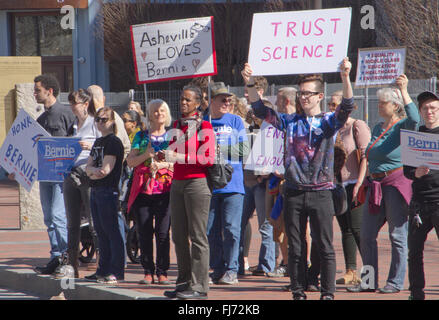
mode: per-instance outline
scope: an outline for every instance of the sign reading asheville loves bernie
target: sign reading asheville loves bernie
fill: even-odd
[[[140,84],[186,78],[217,75],[216,55],[214,43],[213,21],[213,17],[201,17],[197,18],[165,21],[135,25],[131,25],[131,35],[136,78],[138,84]]]
[[[64,137],[52,137],[48,138],[41,138],[38,142],[38,181],[58,182],[62,182],[66,173],[70,171],[76,159],[82,151],[82,149],[79,143],[80,139],[78,138]]]

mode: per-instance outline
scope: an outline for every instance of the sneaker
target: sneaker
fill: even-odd
[[[334,300],[334,296],[330,294],[324,294],[326,295],[322,295],[320,298],[320,300]]]
[[[98,275],[95,273],[88,276],[86,276],[83,278],[87,281],[92,282],[98,282],[98,278],[99,279],[104,277]]]
[[[77,271],[75,271],[74,267],[70,265],[66,264],[68,265],[62,265],[58,266],[53,274],[53,277],[56,279],[70,278],[69,279],[75,278],[79,278],[79,275]]]
[[[158,278],[158,284],[161,285],[166,285],[170,284],[170,282],[167,277],[166,275],[159,275]]]
[[[98,283],[107,284],[117,284],[118,282],[118,281],[114,275],[107,275],[109,276],[102,277],[98,277],[97,281]]]
[[[295,292],[297,293],[293,293],[293,300],[307,300],[307,297],[305,293],[303,292]]]
[[[320,292],[320,288],[316,285],[310,284],[312,285],[308,285],[306,291],[311,292]]]
[[[218,281],[218,284],[222,284],[231,285],[238,284],[237,274],[235,272],[231,271],[227,271]]]
[[[153,276],[150,274],[146,274],[143,279],[139,281],[139,284],[147,284],[145,285],[153,284],[154,282]]]
[[[62,257],[55,257],[48,262],[46,266],[38,266],[34,268],[34,271],[39,274],[46,275],[50,275],[54,273],[56,269],[61,263],[61,261]]]
[[[268,272],[267,275],[268,277],[272,277],[275,278],[288,276],[286,268],[286,266],[280,265],[278,267],[277,266],[273,272]]]

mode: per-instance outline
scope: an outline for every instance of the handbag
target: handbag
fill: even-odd
[[[218,143],[216,143],[216,150],[215,161],[213,165],[207,168],[208,173],[207,177],[209,185],[211,189],[221,189],[225,187],[229,183],[232,178],[232,175],[234,171],[233,167],[228,163],[226,163],[222,154]]]
[[[207,168],[207,181],[210,189],[222,189],[231,181],[233,172],[234,170],[232,166],[224,160],[218,142],[215,142],[216,145],[215,160],[213,165]],[[202,123],[201,119],[197,119],[196,125],[196,129],[197,135],[201,129],[201,125]],[[189,138],[189,127],[184,134],[180,137],[184,138],[187,141]],[[181,123],[182,122],[178,121],[177,128],[181,129]]]

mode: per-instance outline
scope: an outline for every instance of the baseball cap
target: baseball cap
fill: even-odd
[[[417,100],[419,105],[419,108],[426,100],[431,99],[435,100],[439,100],[439,96],[432,92],[428,91],[425,91],[423,92],[417,96]]]

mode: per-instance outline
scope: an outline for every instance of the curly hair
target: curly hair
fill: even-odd
[[[58,80],[53,76],[49,74],[43,74],[34,78],[34,83],[40,82],[41,84],[46,90],[53,89],[53,93],[54,97],[58,97],[60,90],[60,86]]]

